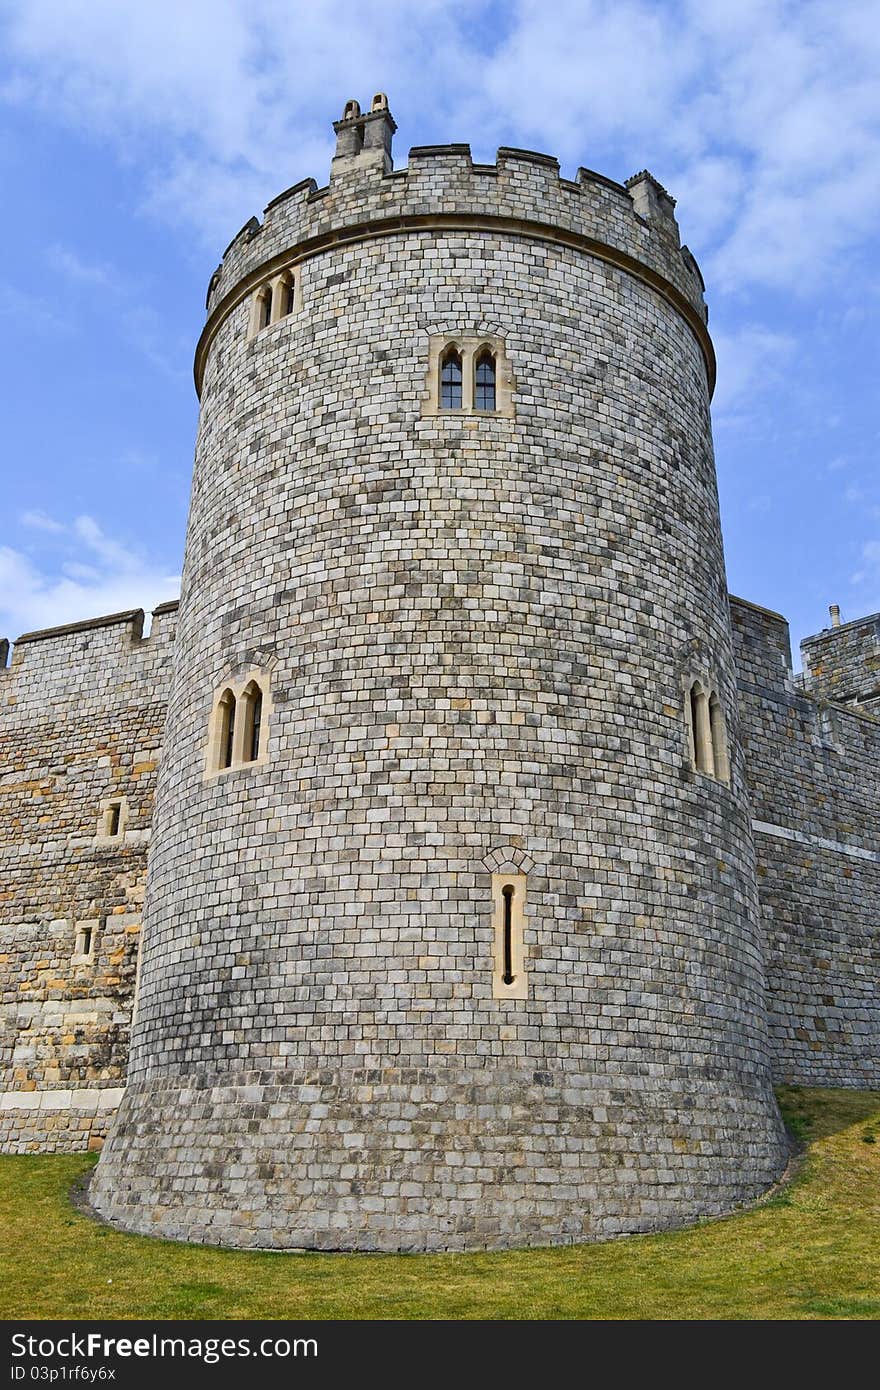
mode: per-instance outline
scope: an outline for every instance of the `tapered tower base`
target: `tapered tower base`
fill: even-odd
[[[679,1083],[617,1073],[567,1079],[539,1073],[454,1070],[447,1071],[277,1075],[268,1084],[257,1074],[180,1084],[170,1079],[133,1086],[92,1186],[91,1200],[102,1216],[130,1230],[175,1239],[240,1247],[405,1251],[496,1249],[593,1241],[628,1233],[653,1231],[724,1213],[756,1197],[782,1173],[789,1152],[771,1091],[753,1084],[693,1076]]]

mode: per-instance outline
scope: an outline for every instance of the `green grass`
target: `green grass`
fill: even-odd
[[[880,1317],[880,1143],[880,1092],[785,1088],[778,1093],[788,1124],[808,1148],[797,1177],[767,1202],[737,1215],[681,1231],[596,1245],[487,1254],[405,1256],[247,1253],[184,1245],[127,1235],[100,1225],[70,1205],[70,1186],[94,1161],[89,1155],[0,1157],[0,1318],[110,1319],[347,1318],[874,1319]]]

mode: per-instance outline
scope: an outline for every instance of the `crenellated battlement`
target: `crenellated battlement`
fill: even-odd
[[[476,164],[467,143],[412,147],[407,167],[394,171],[391,162],[391,137],[395,128],[382,93],[377,95],[371,112],[362,117],[358,103],[348,103],[343,121],[336,122],[337,148],[328,185],[319,188],[312,178],[301,180],[268,203],[261,223],[252,217],[229,244],[209,286],[207,302],[209,317],[196,354],[196,384],[200,388],[206,354],[220,321],[265,277],[347,241],[446,230],[483,230],[559,242],[611,262],[647,281],[677,305],[700,338],[711,382],[714,369],[701,274],[691,252],[680,244],[674,200],[650,173],[641,170],[623,185],[582,166],[573,180],[561,176],[559,161],[550,155],[508,147],[498,148],[495,164]]]
[[[161,604],[152,611],[153,622],[149,636],[143,637],[145,614],[143,609],[130,610],[22,634],[12,645],[4,639],[0,644],[0,658],[12,651],[11,662],[0,659],[0,693],[12,697],[12,685],[20,681],[37,681],[44,685],[48,694],[56,681],[69,690],[71,683],[94,681],[97,674],[118,669],[133,662],[142,665],[145,658],[151,661],[169,656],[174,646],[179,602],[175,600]]]

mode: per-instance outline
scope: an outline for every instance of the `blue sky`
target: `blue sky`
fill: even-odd
[[[387,90],[399,128],[394,155],[399,168],[412,144],[468,141],[477,159],[492,159],[499,143],[555,153],[570,176],[580,163],[620,180],[647,166],[676,197],[682,234],[703,267],[720,372],[713,413],[729,581],[732,592],[787,614],[794,640],[827,624],[827,604],[838,602],[846,620],[880,609],[880,478],[876,469],[880,214],[880,7],[862,0],[828,2],[523,0],[507,3],[389,0],[375,6],[259,0],[1,0],[0,16],[0,176],[6,199],[0,242],[4,526],[0,541],[0,635],[173,598],[181,563],[196,415],[190,367],[210,275],[231,236],[276,193],[304,176],[326,182],[336,119],[347,98]]]

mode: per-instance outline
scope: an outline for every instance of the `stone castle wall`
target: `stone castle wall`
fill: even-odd
[[[880,614],[873,615],[832,627],[806,639],[801,643],[805,688],[818,699],[844,703],[876,715],[880,712]]]
[[[5,1151],[70,1150],[100,1143],[124,1087],[154,786],[161,746],[176,617],[176,603],[158,610],[150,638],[140,638],[143,613],[128,613],[25,636],[16,643],[11,666],[0,669],[0,1071],[0,1147]],[[106,803],[123,799],[118,836],[104,835]],[[78,932],[90,932],[88,958],[77,954]]]
[[[674,299],[677,307],[701,332],[701,342],[715,372],[711,343],[704,329],[707,317],[701,274],[691,253],[680,245],[673,201],[648,174],[636,176],[626,187],[591,171],[580,168],[574,181],[561,178],[557,159],[528,151],[500,148],[495,165],[474,164],[467,144],[411,148],[406,168],[391,173],[357,160],[336,161],[330,185],[318,189],[313,179],[302,180],[267,206],[262,224],[252,218],[230,244],[209,285],[208,320],[196,354],[196,377],[200,386],[208,351],[220,324],[263,278],[286,266],[307,263],[324,248],[379,235],[383,240],[443,226],[463,231],[494,220],[497,234],[526,234],[532,239],[570,245],[618,264],[652,284],[658,293]]]
[[[590,1239],[720,1212],[766,1187],[785,1163],[785,1144],[770,1085],[762,957],[711,444],[706,348],[694,322],[646,272],[668,262],[700,301],[665,211],[658,225],[640,219],[626,190],[600,188],[595,200],[607,239],[619,223],[647,264],[636,274],[595,247],[556,235],[560,201],[592,207],[590,191],[562,187],[553,161],[513,156],[484,178],[460,152],[427,156],[408,182],[374,168],[337,168],[319,206],[327,238],[315,245],[310,224],[256,237],[232,256],[202,351],[204,379],[176,667],[157,803],[139,1003],[127,1093],[91,1188],[98,1210],[129,1228],[232,1244],[411,1249]],[[502,339],[513,382],[511,414],[431,413],[428,368],[433,335]],[[213,697],[256,668],[272,688],[267,762],[205,777]],[[526,872],[526,992],[499,998],[493,988],[492,865]],[[692,771],[683,701],[689,672],[710,670],[727,716],[733,773],[730,786]],[[255,335],[248,293],[292,254],[300,271],[300,307]],[[419,187],[423,212],[457,204],[458,225],[384,224]],[[492,222],[489,186],[517,199],[517,226]]]
[[[414,1249],[587,1239],[681,1222],[747,1201],[779,1174],[786,1150],[769,1083],[877,1085],[876,808],[880,725],[867,713],[876,694],[876,620],[844,625],[805,643],[805,681],[792,679],[784,619],[726,595],[708,408],[714,365],[698,268],[679,242],[671,201],[647,174],[624,187],[585,171],[567,182],[549,158],[505,149],[494,166],[475,166],[464,146],[417,150],[398,174],[379,158],[337,158],[328,188],[297,184],[238,234],[213,280],[195,367],[202,405],[181,608],[164,604],[145,642],[135,613],[22,638],[0,680],[0,1018],[6,1088],[0,1099],[0,1148],[97,1147],[129,1076],[128,1089],[92,1189],[99,1210],[130,1229],[232,1244]],[[438,337],[501,342],[512,407],[495,415],[437,414],[427,372]],[[209,771],[211,708],[226,683],[240,689],[253,672],[263,684],[267,756],[218,775]],[[500,999],[493,983],[493,871],[526,875],[525,993]],[[693,677],[711,681],[727,720],[730,785],[695,771],[683,711]],[[255,333],[254,291],[293,266],[296,309]],[[137,945],[151,825],[148,913],[133,1044],[128,1056]],[[99,834],[107,801],[126,799],[122,836]],[[82,924],[93,925],[94,959],[74,958]]]
[[[848,693],[869,687],[872,672],[861,667],[846,629],[837,628],[803,643],[806,684],[792,677],[787,623],[780,615],[731,599],[743,738],[754,820],[758,881],[767,950],[769,1020],[776,1078],[793,1084],[877,1087],[880,1083],[880,972],[878,810],[880,806],[880,719],[823,698],[825,689],[837,690],[840,670]],[[823,667],[835,675],[814,694],[815,650],[824,645]],[[839,642],[840,655],[826,649]]]
[[[121,1094],[126,1072],[135,947],[145,875],[145,853],[175,618],[160,614],[149,643],[137,640],[137,616],[125,615],[107,627],[85,622],[76,632],[40,635],[19,645],[18,664],[0,676],[0,743],[7,772],[0,783],[3,815],[0,973],[3,1087],[0,1097],[0,1150],[78,1149],[103,1136]],[[768,977],[774,1076],[798,1084],[878,1085],[878,854],[875,847],[880,768],[880,726],[825,699],[829,687],[858,698],[873,690],[876,620],[872,617],[828,630],[802,643],[810,695],[791,670],[788,628],[783,617],[731,597],[743,745],[753,810]],[[93,830],[107,792],[121,792],[129,799],[129,821],[122,845],[96,847]],[[71,965],[76,921],[102,919],[96,963]],[[66,838],[60,859],[57,832],[76,813],[85,833]]]

